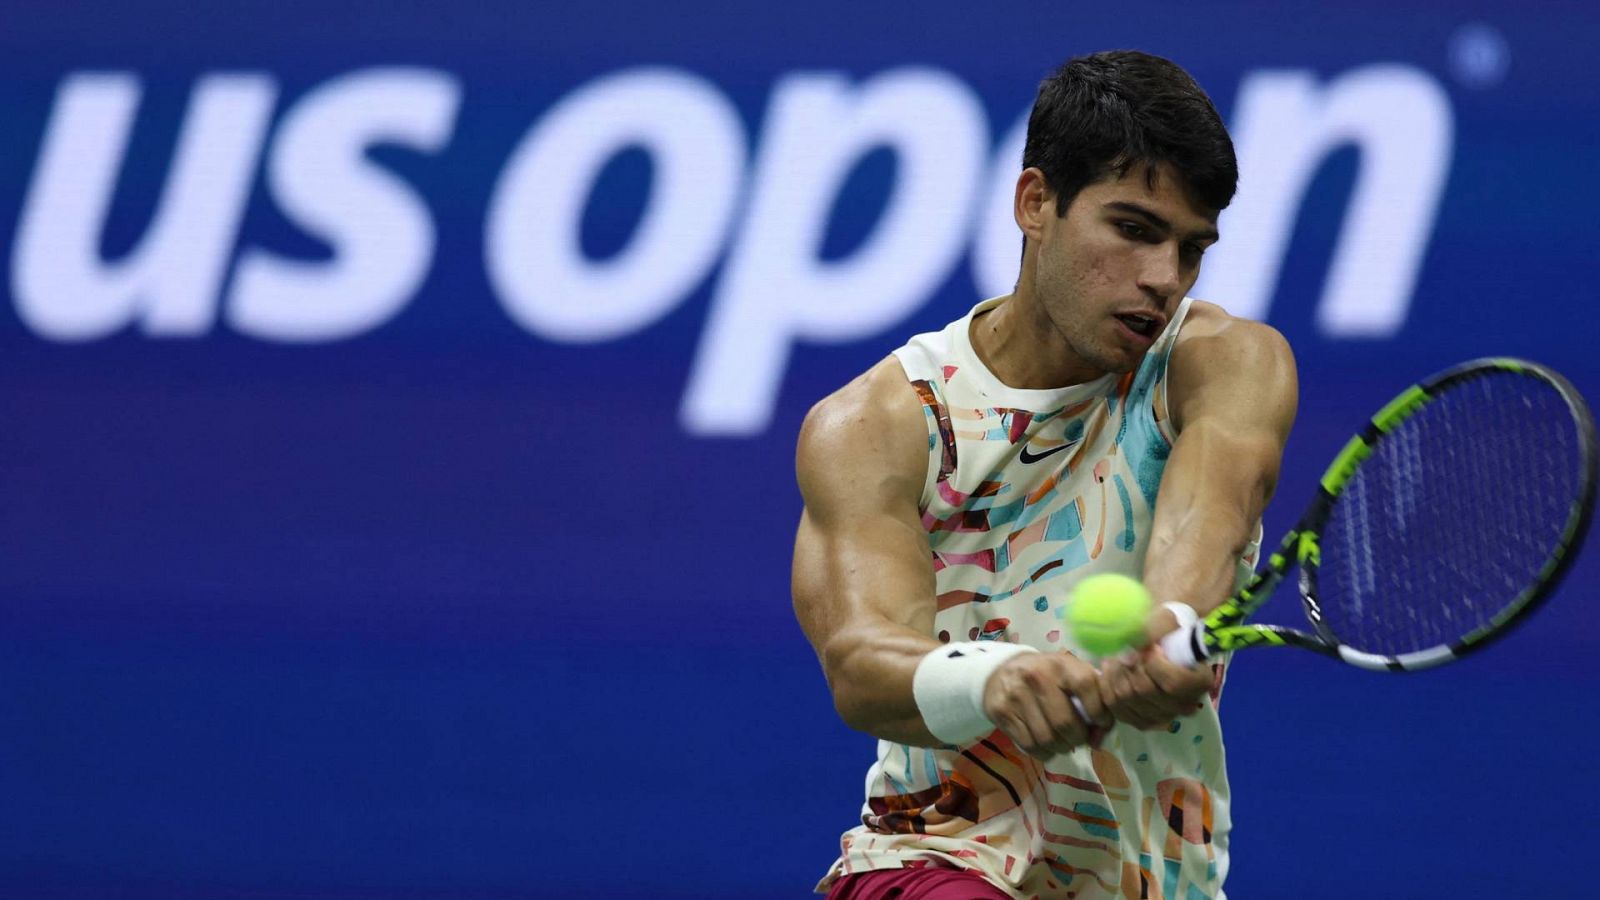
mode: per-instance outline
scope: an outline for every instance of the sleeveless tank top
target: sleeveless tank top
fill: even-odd
[[[980,361],[969,339],[973,318],[1005,300],[987,300],[941,331],[917,335],[894,353],[922,402],[928,434],[928,468],[920,505],[930,544],[937,591],[936,636],[940,641],[1005,640],[1084,656],[1062,623],[1062,610],[1073,585],[1087,575],[1112,572],[1141,577],[1159,483],[1172,442],[1165,397],[1168,360],[1192,301],[1186,298],[1136,371],[1058,389],[1015,389],[1004,384]],[[876,869],[939,865],[974,868],[1017,898],[1220,898],[1228,865],[1229,791],[1217,711],[1226,659],[1214,664],[1215,686],[1200,711],[1156,732],[1116,725],[1097,749],[1081,747],[1043,762],[1024,753],[999,730],[967,746],[930,749],[881,740],[867,779],[861,825],[843,834],[841,856],[817,889],[825,890],[841,875]],[[1239,584],[1247,579],[1260,549],[1257,537],[1239,564]]]

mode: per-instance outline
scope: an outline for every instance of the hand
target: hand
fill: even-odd
[[[1101,696],[1116,719],[1137,728],[1148,730],[1167,727],[1173,719],[1190,715],[1202,708],[1202,701],[1213,685],[1213,674],[1209,666],[1183,667],[1171,661],[1160,648],[1159,639],[1177,627],[1176,618],[1167,609],[1156,609],[1147,623],[1147,643],[1141,650],[1105,660],[1101,668]]]
[[[1099,673],[1089,664],[1063,651],[1021,654],[1007,661],[993,672],[985,685],[983,703],[985,714],[1025,752],[1042,760],[1085,744],[1096,745],[1106,729],[1113,724],[1101,697]],[[1071,703],[1075,695],[1090,719],[1086,723]]]

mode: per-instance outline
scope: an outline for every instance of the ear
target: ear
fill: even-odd
[[[1055,193],[1050,188],[1042,171],[1035,167],[1028,167],[1020,174],[1015,187],[1013,212],[1016,223],[1026,238],[1036,242],[1041,239],[1045,221],[1054,215]]]

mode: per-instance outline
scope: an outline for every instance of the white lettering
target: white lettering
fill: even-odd
[[[216,299],[237,234],[276,96],[274,81],[265,75],[210,75],[197,84],[178,140],[170,172],[151,221],[137,247],[124,260],[110,264],[99,257],[98,246],[142,92],[138,77],[124,73],[74,74],[63,83],[44,138],[38,170],[22,207],[12,270],[12,288],[19,317],[36,334],[59,341],[86,341],[103,337],[136,322],[151,336],[203,335],[214,322]]]
[[[287,259],[258,248],[243,253],[227,310],[229,324],[240,332],[265,339],[292,342],[326,341],[354,336],[384,323],[403,307],[423,279],[434,254],[435,228],[427,206],[404,181],[366,160],[365,151],[374,144],[393,143],[427,152],[438,151],[450,137],[460,96],[459,84],[449,75],[417,69],[378,69],[342,76],[321,86],[295,105],[283,122],[268,164],[268,178],[274,197],[295,222],[334,247],[333,259],[324,263]]]
[[[680,302],[709,269],[723,245],[735,208],[746,160],[745,136],[736,111],[713,84],[683,72],[642,68],[610,76],[572,93],[551,110],[515,151],[496,186],[487,216],[485,248],[489,278],[509,314],[523,327],[559,342],[589,342],[613,339],[647,327]],[[636,231],[623,251],[604,261],[589,260],[580,246],[580,219],[604,164],[629,146],[642,147],[654,165],[651,195]]]
[[[1017,277],[1020,242],[1011,210],[1028,117],[1016,118],[986,161],[989,133],[980,104],[967,84],[938,69],[905,67],[858,83],[832,71],[790,74],[776,82],[743,197],[750,143],[738,113],[717,86],[690,72],[640,67],[602,78],[567,95],[533,125],[508,159],[492,192],[484,224],[484,262],[490,285],[511,320],[543,338],[568,344],[614,340],[651,326],[690,295],[729,247],[678,415],[687,432],[700,435],[751,435],[767,428],[796,343],[844,343],[881,334],[925,303],[948,277],[970,233],[970,278],[981,297],[1007,293]],[[129,253],[103,260],[99,250],[144,90],[136,74],[84,72],[63,79],[19,215],[10,278],[18,316],[31,332],[50,340],[86,342],[133,326],[152,336],[202,336],[213,324],[279,90],[270,75],[210,74],[196,82],[150,222]],[[1361,159],[1315,314],[1320,332],[1335,338],[1385,338],[1403,328],[1450,167],[1454,124],[1449,98],[1433,78],[1413,67],[1389,64],[1359,68],[1323,84],[1301,70],[1250,72],[1241,85],[1233,123],[1242,182],[1196,292],[1251,318],[1266,318],[1307,189],[1331,153],[1353,145]],[[330,260],[288,259],[260,247],[244,249],[224,314],[234,330],[265,340],[309,342],[344,339],[387,323],[414,296],[434,259],[437,237],[431,210],[415,188],[367,157],[377,144],[434,154],[451,139],[463,88],[450,72],[384,67],[342,76],[314,89],[287,114],[266,162],[270,195],[294,223],[332,248]],[[649,155],[653,178],[637,228],[622,250],[598,260],[583,252],[580,226],[608,163],[634,147]],[[820,258],[837,196],[865,156],[886,149],[896,162],[883,211],[859,247],[838,260]]]
[[[904,69],[880,75],[857,87],[835,74],[791,75],[776,87],[757,162],[749,214],[716,291],[706,332],[696,356],[680,416],[691,434],[744,435],[759,433],[768,423],[794,339],[841,342],[878,333],[914,311],[946,277],[969,230],[974,189],[982,166],[987,128],[977,99],[964,83],[935,69]],[[881,218],[860,249],[845,259],[825,263],[818,258],[834,196],[860,157],[883,145],[896,154],[896,178]]]
[[[1221,220],[1222,241],[1208,253],[1197,294],[1224,303],[1234,314],[1259,319],[1266,316],[1297,213],[1311,179],[1327,155],[1339,146],[1354,143],[1361,152],[1360,172],[1337,242],[1317,316],[1319,327],[1332,337],[1390,337],[1404,324],[1419,267],[1433,225],[1451,157],[1453,120],[1447,95],[1429,75],[1404,65],[1373,65],[1348,73],[1319,90],[1311,73],[1296,71],[1253,73],[1242,85],[1233,127],[1241,174],[1239,194]]]

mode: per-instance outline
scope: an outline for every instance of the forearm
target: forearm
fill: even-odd
[[[940,645],[937,640],[912,628],[885,620],[849,628],[836,635],[820,652],[837,712],[848,726],[882,739],[918,746],[934,747],[944,745],[929,732],[916,703],[912,684],[916,669],[926,655]]]
[[[1177,600],[1192,606],[1203,616],[1232,595],[1239,559],[1254,538],[1260,517],[1272,490],[1277,465],[1263,466],[1261,452],[1209,430],[1198,428],[1181,436],[1168,462],[1157,503],[1155,521],[1144,574],[1145,585],[1158,600]]]
[[[1182,524],[1169,533],[1152,537],[1144,581],[1156,601],[1181,601],[1191,606],[1203,617],[1232,595],[1237,574],[1237,563],[1254,537],[1256,524],[1228,511],[1204,508],[1198,504],[1183,516]]]
[[[821,663],[838,713],[847,725],[880,738],[922,746],[940,746],[927,729],[916,703],[913,684],[917,668],[927,654],[941,645],[934,636],[935,586],[925,538],[919,527],[886,522],[868,531],[835,533],[823,528],[809,513],[803,517],[796,545],[793,587],[796,614]]]

